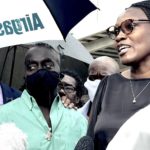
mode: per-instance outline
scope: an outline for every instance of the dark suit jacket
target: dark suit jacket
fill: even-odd
[[[21,96],[21,92],[20,91],[10,87],[8,85],[1,83],[0,84],[2,90],[3,98],[3,104],[5,104],[15,99],[20,96]]]

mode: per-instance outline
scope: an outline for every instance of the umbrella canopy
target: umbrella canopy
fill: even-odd
[[[88,65],[93,59],[91,55],[82,44],[71,35],[69,34],[66,39],[66,42],[62,41],[53,41],[42,41],[51,45],[55,48],[61,51],[62,55],[61,68],[61,70],[68,69],[74,70],[78,72],[82,79],[85,80],[87,76],[88,70]],[[23,85],[24,81],[24,57],[27,50],[33,43],[31,44],[21,45],[9,47],[1,48],[0,51],[0,80],[5,83],[16,88],[20,88]]]
[[[88,14],[94,10],[97,9],[94,4],[90,2],[92,1],[86,0],[44,0],[44,1],[48,7],[54,18],[64,38],[66,38],[67,35],[70,30],[80,21]]]
[[[70,34],[68,34],[66,38],[66,41],[60,40],[54,40],[56,41],[52,40],[54,41],[50,40],[44,41],[44,42],[49,44],[53,46],[56,50],[57,49],[63,54],[67,56],[69,56],[77,60],[79,60],[88,64],[89,64],[93,61],[93,57],[92,56],[89,52],[79,41],[80,40],[78,40]]]
[[[44,0],[46,1],[40,0],[11,0],[13,1],[7,0],[1,0],[0,11],[1,9],[0,18],[0,47],[12,46],[13,45],[22,44],[37,41],[50,40],[56,40],[65,38],[71,28],[73,28],[79,21],[96,8],[94,5],[87,0],[82,0],[84,3],[84,8],[80,0]],[[73,6],[75,6],[75,9],[73,9]],[[79,4],[81,3],[82,5]]]

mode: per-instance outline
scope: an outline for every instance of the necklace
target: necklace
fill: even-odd
[[[146,84],[142,90],[135,96],[135,94],[133,90],[133,87],[131,79],[130,81],[130,85],[133,98],[132,103],[136,103],[137,96],[138,98],[142,93],[148,86],[150,83],[150,81]]]

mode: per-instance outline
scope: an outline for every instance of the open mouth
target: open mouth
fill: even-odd
[[[60,97],[65,96],[65,93],[61,92],[59,92]]]
[[[118,47],[118,51],[120,56],[126,53],[131,46],[127,45],[121,45],[119,46]]]

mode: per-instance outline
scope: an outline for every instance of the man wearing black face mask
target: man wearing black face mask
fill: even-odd
[[[86,134],[87,126],[87,122],[85,118],[78,112],[72,109],[68,109],[64,107],[61,101],[59,96],[56,91],[60,76],[59,72],[60,70],[60,57],[57,51],[54,50],[51,46],[44,44],[40,43],[30,48],[26,54],[25,59],[25,80],[26,88],[23,92],[21,96],[13,102],[11,102],[2,107],[0,110],[1,117],[0,118],[0,124],[4,122],[15,122],[16,126],[23,130],[23,132],[27,134],[27,144],[28,142],[27,149],[30,150],[35,150],[39,149],[46,150],[73,150],[77,142],[80,138]]]

